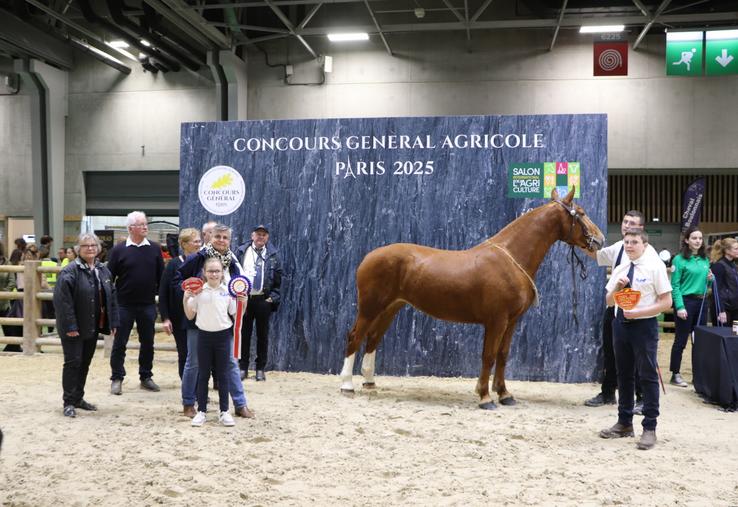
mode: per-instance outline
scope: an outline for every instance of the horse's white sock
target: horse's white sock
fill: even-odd
[[[374,380],[375,364],[376,350],[373,352],[364,354],[362,362],[361,372],[364,378],[365,383],[373,384],[376,381]]]
[[[344,363],[340,374],[341,382],[341,390],[353,391],[354,389],[352,380],[353,370],[355,359],[356,354],[354,353],[344,359]]]

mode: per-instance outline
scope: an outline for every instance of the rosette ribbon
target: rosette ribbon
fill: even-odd
[[[252,285],[249,279],[242,275],[235,275],[230,280],[228,284],[228,289],[231,296],[235,298],[239,296],[248,296],[252,290]],[[243,308],[244,302],[237,299],[236,313],[234,327],[234,347],[233,352],[234,358],[239,359],[241,355],[241,331],[243,319]]]

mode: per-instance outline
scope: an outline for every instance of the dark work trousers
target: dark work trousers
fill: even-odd
[[[618,383],[617,370],[615,356],[613,345],[613,333],[614,307],[607,307],[604,313],[602,334],[603,338],[603,375],[601,392],[604,397],[610,398],[614,398]],[[642,394],[640,383],[636,374],[635,387],[636,396],[640,401]]]
[[[62,376],[63,398],[64,406],[71,405],[77,406],[82,400],[84,396],[84,389],[90,365],[96,349],[97,340],[98,336],[96,334],[93,338],[82,339],[78,336],[74,337],[64,336],[60,336],[64,358]]]
[[[119,316],[120,324],[116,333],[111,353],[110,363],[112,372],[111,380],[122,380],[126,374],[124,363],[126,354],[126,348],[133,325],[135,320],[140,341],[139,362],[139,376],[141,381],[152,377],[152,372],[154,352],[154,325],[156,317],[156,304],[147,305],[119,306]]]
[[[682,319],[677,316],[675,311],[675,337],[673,345],[671,349],[670,364],[670,371],[674,373],[680,373],[683,352],[686,346],[689,337],[691,333],[697,325],[705,325],[707,320],[707,308],[702,308],[702,316],[699,315],[701,306],[703,301],[702,297],[690,296],[684,296],[683,301],[688,315],[686,319]],[[700,318],[699,324],[698,317]]]
[[[272,304],[266,301],[267,295],[256,295],[249,297],[242,330],[242,346],[240,364],[241,370],[248,370],[250,352],[251,338],[254,326],[256,323],[256,333],[257,337],[255,367],[256,370],[264,370],[267,364],[269,320],[272,309]]]
[[[618,376],[618,422],[628,426],[632,425],[634,402],[634,393],[636,376],[640,377],[640,381],[643,395],[643,416],[642,427],[647,430],[655,430],[659,413],[659,380],[657,358],[658,336],[658,323],[656,317],[645,319],[635,319],[623,322],[615,318],[613,325],[613,340]]]
[[[200,372],[210,372],[214,364],[218,382],[219,406],[221,412],[228,411],[229,403],[230,382],[228,373],[230,366],[230,345],[233,334],[233,328],[215,332],[210,332],[198,330],[197,352]],[[208,375],[198,375],[197,390],[198,411],[207,412]]]
[[[22,317],[22,300],[10,300],[10,306],[3,316]],[[2,327],[4,335],[7,337],[23,337],[23,326],[3,325]],[[4,348],[4,352],[22,352],[21,345],[11,344],[7,344]],[[18,292],[23,292],[23,289],[18,289]],[[10,310],[16,310],[13,312]]]
[[[184,368],[186,361],[188,349],[187,346],[187,330],[180,326],[178,327],[173,327],[172,332],[174,336],[178,355],[178,371],[180,379],[182,379]]]

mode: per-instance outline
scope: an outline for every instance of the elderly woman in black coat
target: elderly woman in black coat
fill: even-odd
[[[90,364],[94,355],[99,334],[114,334],[119,324],[118,308],[115,287],[111,279],[111,272],[96,259],[101,247],[98,237],[91,233],[84,233],[79,236],[78,244],[74,247],[78,257],[67,265],[59,274],[54,291],[54,302],[56,313],[56,323],[62,344],[64,359],[62,378],[64,411],[64,416],[76,418],[76,409],[97,411],[96,406],[84,400],[84,388]]]

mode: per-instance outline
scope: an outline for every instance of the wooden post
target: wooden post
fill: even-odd
[[[24,317],[23,330],[23,351],[24,355],[33,355],[36,351],[36,341],[39,337],[39,328],[36,324],[36,319],[40,318],[41,314],[39,301],[36,297],[37,292],[41,289],[40,273],[37,272],[37,268],[41,265],[40,261],[24,261],[24,296],[23,300],[24,304],[23,319]]]

